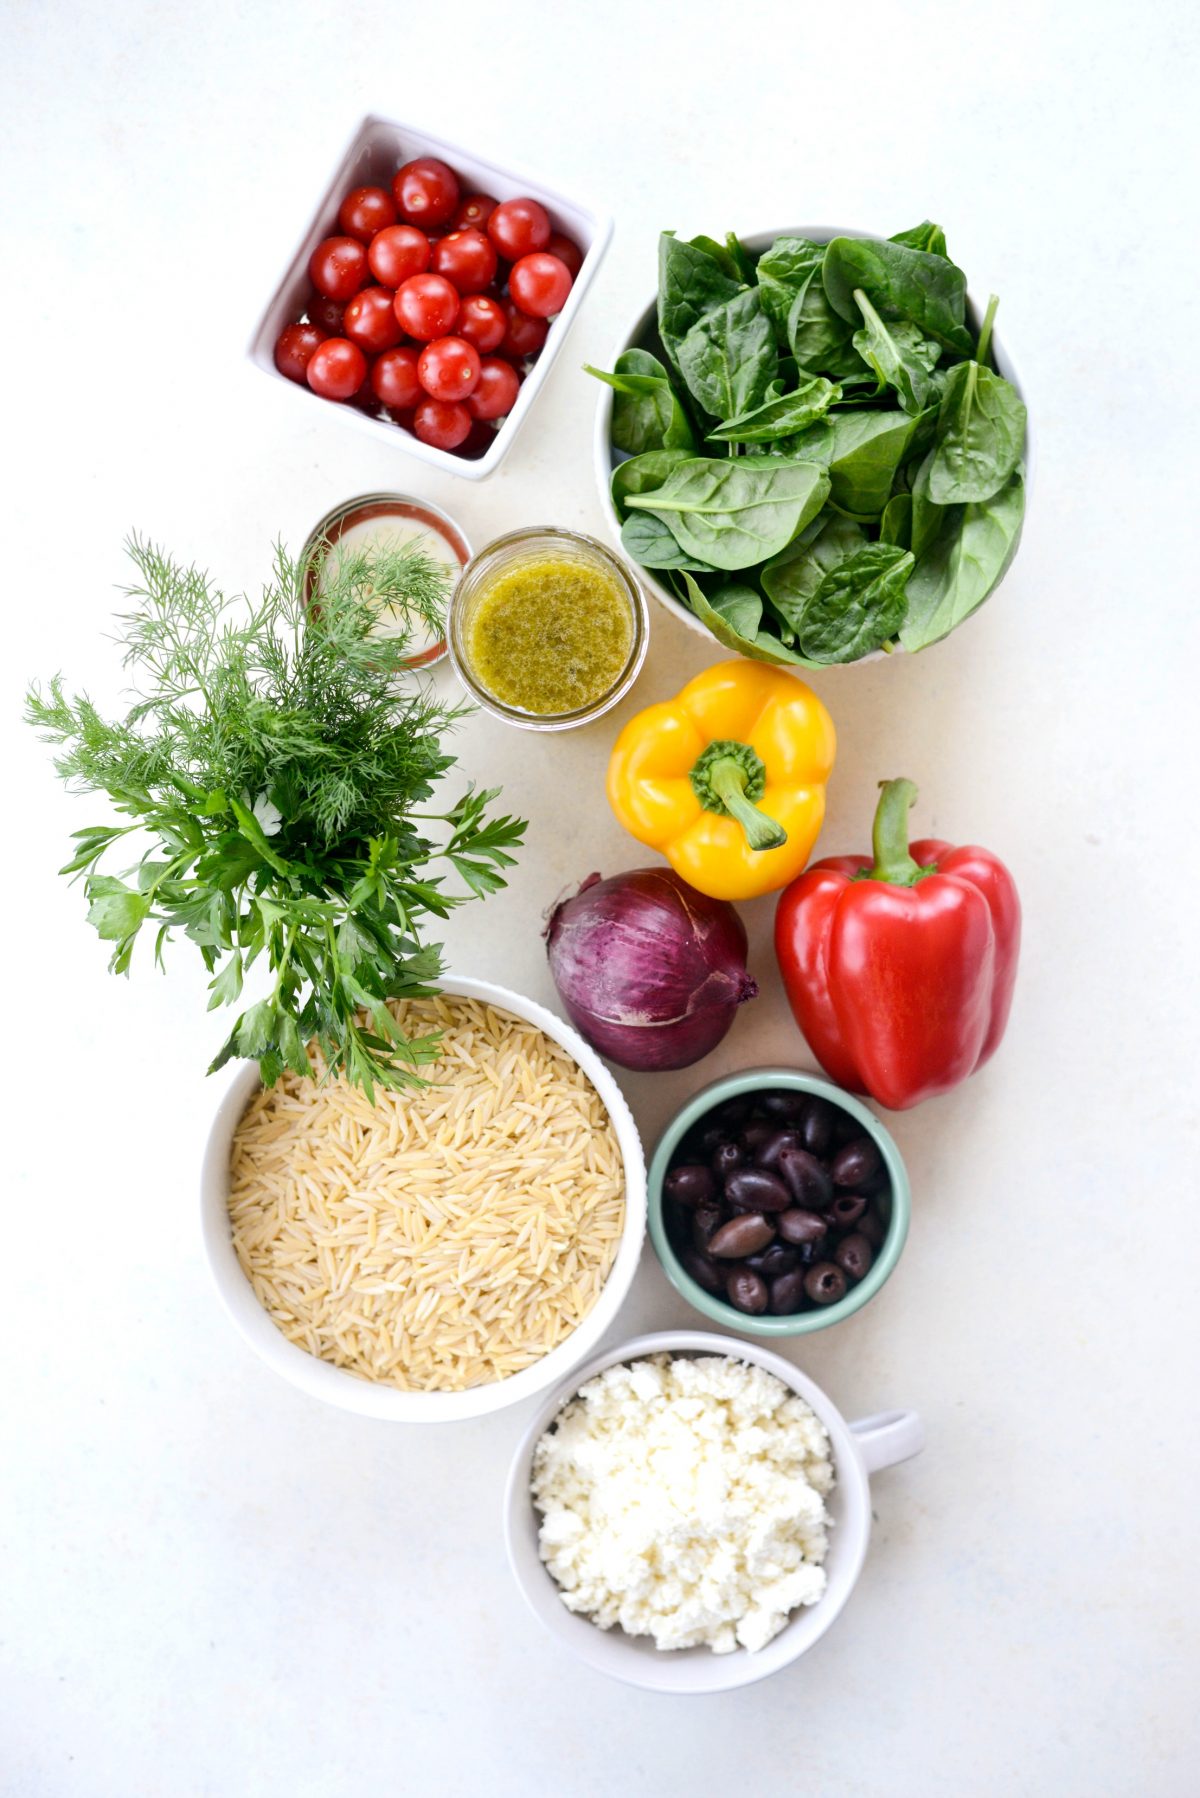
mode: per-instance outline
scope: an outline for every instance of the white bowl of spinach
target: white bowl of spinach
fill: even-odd
[[[948,635],[996,590],[1016,554],[1023,521],[1029,459],[1026,412],[1016,371],[993,330],[996,300],[976,309],[939,226],[927,222],[890,240],[826,227],[686,242],[666,232],[659,242],[659,293],[622,339],[611,372],[589,369],[603,383],[595,428],[596,469],[611,532],[660,600],[690,627],[753,659],[812,668],[925,647]]]

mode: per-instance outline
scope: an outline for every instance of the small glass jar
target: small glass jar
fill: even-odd
[[[649,619],[645,594],[624,563],[597,540],[581,533],[550,528],[527,528],[496,539],[477,554],[463,572],[451,599],[447,634],[451,665],[473,699],[492,715],[521,728],[540,731],[559,731],[587,723],[609,711],[629,691],[642,667],[648,647]],[[630,628],[630,647],[623,667],[603,692],[574,710],[538,714],[498,698],[485,684],[473,665],[470,647],[471,628],[480,602],[505,572],[534,564],[542,557],[581,564],[602,574],[627,605]]]

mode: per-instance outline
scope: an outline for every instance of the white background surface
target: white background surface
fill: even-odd
[[[1183,169],[1196,150],[1196,16],[1190,4],[717,5],[365,7],[127,4],[8,8],[3,76],[6,539],[4,974],[10,1115],[0,1283],[5,1375],[0,1392],[0,1789],[19,1798],[382,1793],[595,1794],[1188,1794],[1196,1791],[1195,1328],[1196,220]],[[824,851],[865,844],[876,779],[903,772],[921,785],[920,832],[990,844],[1011,862],[1027,906],[1022,975],[1004,1051],[977,1082],[894,1123],[916,1194],[912,1237],[896,1276],[864,1313],[797,1351],[847,1415],[909,1403],[927,1418],[927,1454],[875,1482],[878,1528],[859,1593],[813,1655],[763,1687],[690,1705],[625,1691],[560,1658],[520,1605],[502,1560],[498,1502],[522,1413],[440,1431],[390,1428],[330,1411],[283,1386],[246,1351],[219,1308],[200,1257],[195,1179],[215,1090],[202,1071],[220,1036],[194,967],[113,982],[76,890],[55,879],[67,836],[98,809],[63,796],[35,739],[13,723],[24,678],[58,668],[105,698],[118,686],[106,632],[126,529],[137,525],[236,588],[260,580],[276,533],[295,544],[330,503],[366,488],[406,485],[455,509],[474,541],[523,524],[600,525],[588,455],[594,388],[582,373],[651,290],[657,230],[746,230],[825,217],[889,231],[940,218],[976,292],[996,291],[1039,429],[1040,476],[1019,561],[1002,594],[953,639],[920,657],[819,678],[841,734]],[[307,414],[240,361],[252,321],[345,135],[370,106],[512,158],[615,212],[615,244],[523,437],[498,476],[478,489],[382,451],[314,404]],[[531,819],[528,847],[508,893],[462,912],[447,936],[455,962],[551,1001],[538,915],[568,882],[646,861],[606,813],[601,786],[610,725],[545,742],[476,721],[461,736],[461,758]],[[626,1082],[648,1140],[695,1085],[728,1067],[809,1058],[773,985],[768,901],[747,908],[763,995],[701,1070]],[[650,659],[628,710],[668,693],[713,657],[657,609]],[[620,1333],[692,1319],[648,1251]]]

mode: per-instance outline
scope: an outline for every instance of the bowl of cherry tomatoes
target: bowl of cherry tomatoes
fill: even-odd
[[[352,137],[255,329],[248,353],[256,367],[306,399],[335,404],[343,418],[437,466],[470,479],[484,478],[503,460],[559,349],[611,237],[612,219],[550,190],[545,184],[394,121],[369,114]]]

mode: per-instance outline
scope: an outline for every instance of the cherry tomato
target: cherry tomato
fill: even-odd
[[[582,250],[572,239],[561,233],[554,231],[544,247],[547,253],[557,257],[566,266],[573,282],[578,275],[584,259]]]
[[[431,248],[428,238],[420,231],[408,225],[393,225],[382,229],[372,241],[368,251],[368,263],[372,274],[381,285],[395,289],[405,280],[426,270],[430,264]]]
[[[347,303],[344,316],[344,335],[365,351],[372,354],[387,350],[400,343],[404,333],[395,313],[393,292],[389,288],[374,286],[362,290]]]
[[[472,423],[471,432],[459,448],[459,455],[466,459],[477,459],[486,454],[495,442],[495,431],[490,424],[477,420]]]
[[[526,197],[501,203],[490,216],[487,227],[488,235],[499,254],[513,260],[543,248],[551,235],[550,218],[538,201]]]
[[[323,397],[340,400],[350,399],[361,386],[367,374],[367,361],[361,349],[346,338],[333,338],[325,341],[315,349],[307,364],[306,376],[309,386]]]
[[[308,319],[327,336],[343,336],[344,304],[320,295],[314,295],[307,307]]]
[[[276,343],[274,354],[275,366],[281,374],[300,384],[305,384],[307,364],[312,354],[324,339],[325,333],[314,324],[293,323],[284,327]]]
[[[544,252],[537,252],[523,257],[514,264],[509,277],[509,291],[514,302],[521,311],[535,318],[548,318],[560,312],[573,284],[568,269],[557,257]]]
[[[456,176],[446,164],[435,158],[419,158],[402,166],[393,178],[392,192],[401,216],[408,224],[432,226],[451,222],[458,205],[460,192]]]
[[[475,420],[492,420],[506,415],[515,403],[520,385],[520,378],[510,362],[498,357],[482,358],[477,384],[466,400],[467,409]]]
[[[414,346],[409,345],[388,350],[377,358],[371,369],[371,388],[377,399],[392,411],[403,411],[416,405],[425,396],[418,374],[418,352]]]
[[[510,298],[502,302],[507,321],[506,335],[500,347],[503,355],[518,360],[537,355],[544,343],[549,329],[544,320],[528,316],[517,308]]]
[[[461,295],[480,293],[489,286],[496,274],[498,262],[495,250],[484,233],[474,229],[452,231],[433,245],[431,264],[433,270],[451,282]]]
[[[489,219],[498,202],[487,194],[474,194],[460,202],[452,221],[454,230],[469,228],[485,231]]]
[[[309,272],[313,285],[322,296],[344,303],[363,286],[367,273],[367,257],[363,244],[348,236],[332,236],[318,244],[309,261]]]
[[[507,329],[507,319],[501,303],[490,295],[472,294],[463,299],[456,328],[458,334],[472,344],[483,356],[500,348]]]
[[[392,197],[385,189],[373,186],[361,186],[351,191],[343,201],[338,214],[339,227],[344,234],[366,245],[383,228],[395,224],[397,213]]]
[[[455,288],[444,277],[434,274],[420,274],[406,280],[397,290],[394,304],[397,318],[404,329],[415,339],[426,341],[449,334],[455,325],[459,310],[459,297]]]
[[[417,407],[413,417],[413,432],[421,441],[444,450],[453,450],[463,442],[471,431],[472,419],[465,405],[428,398]]]
[[[460,337],[446,336],[427,344],[419,356],[418,372],[422,386],[432,398],[452,402],[466,399],[473,391],[480,377],[481,360],[475,347]]]

